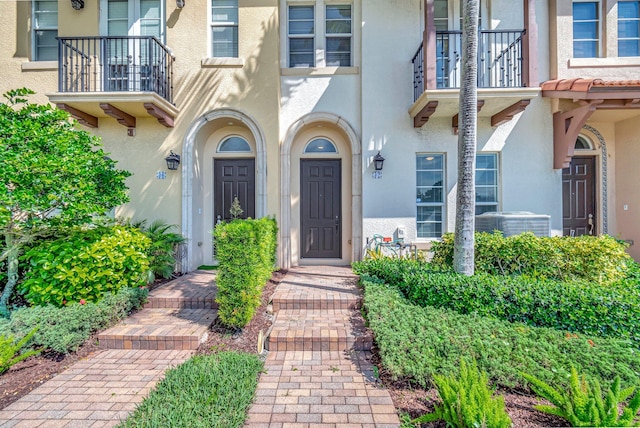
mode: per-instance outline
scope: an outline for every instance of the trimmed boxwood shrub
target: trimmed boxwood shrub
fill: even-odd
[[[475,359],[480,369],[487,372],[491,381],[502,387],[524,389],[528,388],[520,373],[526,372],[548,383],[565,385],[570,375],[568,371],[572,365],[603,384],[609,384],[619,374],[624,385],[637,385],[640,381],[640,352],[627,341],[587,336],[503,321],[474,314],[464,315],[450,310],[419,306],[409,303],[396,288],[386,285],[379,279],[362,275],[361,282],[364,286],[364,305],[368,322],[374,333],[384,367],[392,376],[409,379],[422,386],[428,386],[434,374],[457,375],[461,358]]]
[[[116,294],[106,293],[98,303],[89,302],[82,304],[75,302],[63,307],[58,307],[51,305],[44,306],[24,307],[13,311],[8,322],[0,324],[0,334],[11,335],[23,337],[35,328],[38,329],[28,344],[62,353],[74,351],[95,332],[110,327],[123,319],[133,310],[140,308],[146,300],[148,293],[147,288],[122,288]]]
[[[24,280],[19,286],[20,291],[31,304],[62,306],[70,302],[89,301],[97,301],[105,292],[114,292],[123,287],[133,287],[145,284],[149,265],[147,254],[151,241],[138,229],[121,226],[114,226],[71,231],[69,234],[52,241],[45,241],[31,248],[22,258],[29,264],[24,274]]]
[[[409,261],[383,260],[359,262],[354,266],[357,272],[374,275],[397,287],[410,302],[423,307],[430,306],[450,309],[463,314],[475,314],[492,317],[512,322],[521,322],[529,325],[610,337],[629,339],[640,349],[640,283],[633,277],[607,285],[601,285],[584,281],[563,282],[523,276],[503,276],[478,273],[470,277],[450,272],[439,271],[430,265]]]
[[[269,218],[237,220],[217,225],[214,231],[216,246],[216,257],[219,262],[219,269],[216,281],[218,292],[216,299],[218,306],[218,316],[223,323],[231,327],[241,328],[250,322],[256,310],[260,305],[260,298],[263,286],[270,277],[275,267],[275,256],[277,237],[277,228],[275,219]]]
[[[505,238],[500,232],[475,234],[475,271],[503,275],[524,274],[536,277],[564,280],[580,279],[601,283],[610,283],[624,278],[633,260],[625,251],[626,245],[608,235],[571,237],[536,237],[531,232]],[[453,248],[454,238],[453,234],[445,234],[440,242],[434,242],[432,249],[434,254],[432,263],[449,267],[453,266]]]

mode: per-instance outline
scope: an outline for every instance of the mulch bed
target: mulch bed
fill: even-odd
[[[50,353],[32,357],[14,366],[7,372],[0,376],[0,409],[6,407],[70,366],[77,361],[101,351],[95,344],[95,338],[91,337],[77,352],[65,355]],[[265,335],[272,323],[273,319],[268,307],[271,298],[277,286],[285,276],[286,270],[275,271],[263,290],[262,302],[251,322],[244,329],[237,331],[228,329],[216,323],[211,328],[208,339],[197,349],[196,354],[210,354],[222,351],[240,351],[258,354],[258,338],[261,330]],[[405,381],[393,379],[382,367],[379,371],[380,382],[390,393],[396,407],[401,414],[406,413],[413,418],[433,410],[434,404],[438,399],[437,391],[433,389],[426,390],[418,388]],[[505,399],[506,407],[515,427],[520,428],[555,427],[567,426],[564,420],[534,410],[533,406],[542,402],[533,397],[510,391],[498,391]],[[379,356],[374,346],[372,361],[377,367],[381,368]],[[422,425],[429,428],[446,428],[446,424],[439,422]],[[365,328],[358,322],[357,329]],[[152,288],[159,286],[155,283]]]

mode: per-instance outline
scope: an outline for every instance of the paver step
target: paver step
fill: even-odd
[[[288,275],[279,285],[272,298],[273,311],[302,309],[321,310],[358,309],[361,305],[361,295],[353,278],[347,277],[337,280],[333,275],[323,275],[314,271],[308,273],[300,269]]]
[[[156,309],[146,308],[130,316],[121,323],[99,334],[98,339],[101,348],[112,349],[138,349],[161,350],[190,350],[197,349],[198,345],[207,339],[209,328],[217,316],[217,311],[213,309]]]
[[[315,351],[371,350],[373,339],[362,324],[361,319],[354,317],[355,311],[347,309],[335,309],[315,310],[299,309],[297,310],[282,310],[278,312],[269,336],[267,344],[269,351]]]
[[[197,309],[213,309],[217,308],[217,304],[215,300],[217,290],[214,281],[215,275],[208,272],[197,271],[181,277],[169,283],[163,285],[153,290],[149,293],[148,300],[144,307],[147,308],[174,308]]]

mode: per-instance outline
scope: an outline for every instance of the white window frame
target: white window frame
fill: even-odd
[[[349,3],[325,3],[324,6],[325,16],[323,30],[324,28],[325,46],[324,59],[327,64],[331,66],[328,62],[328,45],[329,39],[336,38],[349,38],[349,64],[345,65],[338,65],[344,67],[349,67],[353,65],[353,39],[354,11],[353,4]],[[327,33],[327,24],[329,20],[327,17],[327,9],[333,6],[349,6],[350,10],[350,31],[347,33]]]
[[[140,15],[140,0],[128,0],[128,32],[127,36],[137,36],[141,35],[140,21],[143,19]],[[100,34],[104,36],[108,36],[108,0],[100,0]],[[166,5],[164,0],[157,0],[160,6],[160,31],[159,40],[165,45],[166,31]]]
[[[498,152],[476,152],[476,183],[474,183],[474,188],[476,195],[476,199],[475,203],[476,209],[476,214],[478,214],[478,207],[496,206],[494,212],[500,211],[501,191],[501,170],[500,157]],[[496,201],[488,202],[477,202],[477,190],[479,187],[484,188],[495,188]],[[487,185],[483,184],[479,185],[477,182],[478,176],[478,170],[495,171],[496,181],[495,185]],[[482,169],[478,168],[477,157],[483,155],[490,155],[495,157],[495,169]]]
[[[238,16],[238,20],[234,22],[235,21],[213,21],[213,15],[214,6],[213,4],[214,0],[210,0],[209,2],[209,39],[210,43],[209,56],[211,58],[239,58],[239,5],[236,0],[236,13]],[[235,28],[236,39],[234,49],[235,49],[234,56],[217,56],[214,51],[214,40],[213,31],[215,27],[230,28]]]
[[[603,24],[607,17],[602,12],[602,5],[600,0],[573,0],[571,3],[571,14],[572,36],[572,49],[571,53],[573,58],[598,58],[602,57],[603,47]],[[597,32],[596,39],[576,39],[573,33],[573,26],[575,22],[573,11],[573,6],[577,3],[596,3],[597,21]],[[575,57],[575,41],[588,41],[590,40],[596,40],[596,49],[595,56],[591,57]],[[584,22],[591,22],[589,21],[581,21]]]
[[[634,57],[637,55],[620,55],[620,40],[633,40],[640,44],[640,37],[631,37],[620,39],[620,31],[619,29],[621,21],[636,21],[637,25],[640,25],[640,16],[632,18],[623,18],[621,19],[618,13],[617,24],[617,35],[618,47],[617,56],[624,58],[630,57]],[[617,3],[619,8],[620,3],[626,2],[631,3],[640,3],[639,1],[618,1]]]
[[[286,63],[288,68],[315,68],[318,62],[318,42],[317,38],[318,30],[318,9],[316,4],[307,2],[301,3],[295,2],[287,3],[286,10]],[[314,30],[313,34],[291,34],[289,29],[291,20],[290,15],[290,7],[311,7],[313,11]],[[313,39],[313,63],[306,67],[300,66],[292,66],[290,58],[290,41],[293,39]]]
[[[416,237],[421,240],[438,239],[446,232],[446,203],[447,195],[446,197],[447,162],[446,153],[430,152],[420,152],[415,154],[416,163],[415,167],[416,173],[416,180],[415,184],[416,194]],[[419,186],[417,178],[419,171],[441,171],[442,177],[442,183],[441,202],[424,202],[418,201],[417,194],[417,190],[430,186]],[[441,211],[440,229],[441,235],[439,236],[420,236],[419,227],[420,223],[438,223],[436,222],[418,221],[418,211],[420,207],[440,207]],[[442,170],[421,170],[417,168],[417,161],[418,157],[431,157],[429,156],[437,157],[435,156],[441,157]]]
[[[57,61],[58,59],[57,53],[55,58],[47,59],[42,59],[38,57],[38,46],[36,34],[37,31],[55,31],[57,38],[58,34],[58,24],[54,27],[36,27],[36,14],[39,13],[36,9],[36,3],[38,3],[34,0],[31,3],[32,28],[31,31],[31,42],[32,61]],[[60,16],[59,15],[59,10],[56,11],[56,17]],[[57,49],[57,42],[55,48]]]
[[[356,36],[358,13],[355,0],[281,0],[281,8],[284,12],[281,15],[281,20],[287,24],[281,26],[281,36],[284,41],[285,39],[283,60],[281,64],[283,68],[292,69],[312,69],[331,67],[327,65],[326,56],[326,6],[336,6],[347,5],[351,7],[350,57],[350,66],[338,66],[342,68],[356,67],[356,60],[355,53],[357,48],[356,43]],[[289,33],[289,6],[314,6],[314,60],[315,64],[308,67],[291,67],[290,62],[290,50],[289,39],[293,37]],[[345,37],[341,34],[333,34],[330,36]],[[308,35],[300,35],[301,38],[308,38]]]

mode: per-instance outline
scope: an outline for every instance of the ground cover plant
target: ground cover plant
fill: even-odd
[[[405,378],[420,386],[428,386],[435,375],[454,375],[458,373],[460,358],[476,359],[479,368],[487,373],[491,382],[501,387],[529,391],[520,372],[526,372],[549,384],[562,384],[569,376],[568,368],[574,366],[603,384],[609,384],[618,374],[625,385],[638,385],[640,370],[640,353],[626,340],[588,336],[504,321],[473,314],[460,314],[454,311],[431,307],[420,307],[411,303],[394,287],[386,285],[379,279],[362,274],[361,279],[364,286],[364,305],[369,326],[373,330],[383,366],[394,378]]]
[[[585,375],[579,376],[577,370],[572,366],[569,388],[555,388],[528,374],[523,374],[536,394],[550,401],[553,405],[537,405],[536,409],[543,412],[558,416],[564,419],[574,427],[621,427],[640,426],[640,417],[638,413],[640,409],[640,393],[636,393],[626,406],[624,402],[635,392],[635,386],[621,388],[621,380],[617,376],[603,398],[600,383],[596,380],[590,382]]]
[[[216,257],[219,261],[218,274],[216,281],[218,288],[216,301],[219,305],[218,310],[218,316],[225,325],[237,328],[241,328],[249,323],[260,303],[262,288],[275,269],[275,256],[277,241],[277,228],[275,219],[269,218],[236,220],[217,225],[214,231],[216,246]]]
[[[27,343],[35,333],[37,329],[34,329],[22,338],[18,339],[11,335],[7,336],[0,334],[0,374],[5,372],[14,365],[23,360],[39,353],[37,350],[24,350]]]
[[[169,426],[179,428],[215,427],[228,428],[243,426],[247,411],[252,401],[263,364],[256,355],[232,352],[221,352],[216,354],[195,356],[179,366],[166,372],[165,377],[120,427],[150,427]]]
[[[42,306],[25,307],[12,311],[10,321],[0,324],[0,334],[11,335],[22,337],[37,328],[35,333],[28,343],[29,346],[52,350],[62,354],[74,351],[95,332],[111,326],[123,319],[133,310],[140,308],[145,301],[148,293],[147,288],[122,288],[115,294],[107,293],[97,302],[74,302],[62,307],[50,305]]]
[[[450,309],[460,313],[492,317],[512,322],[521,322],[532,326],[545,327],[600,336],[627,339],[640,347],[640,292],[640,283],[633,275],[605,285],[581,280],[562,281],[518,275],[507,276],[478,273],[471,277],[457,274],[445,268],[409,260],[381,259],[354,263],[355,272],[373,275],[397,287],[410,302],[423,307],[430,306]]]

